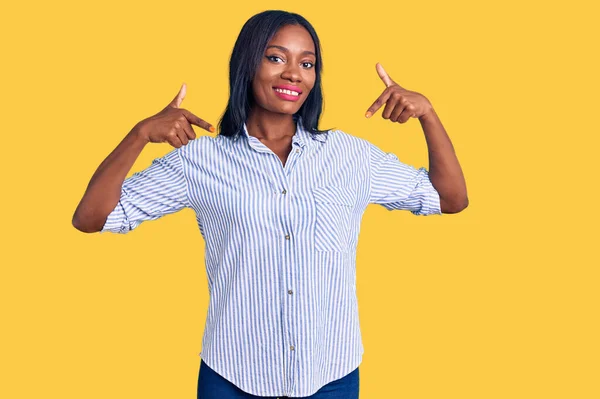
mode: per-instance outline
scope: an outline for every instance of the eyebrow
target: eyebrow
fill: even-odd
[[[276,48],[284,52],[288,52],[289,50],[285,47],[277,45],[271,45],[266,48],[268,49],[272,47]],[[307,51],[304,51],[300,54],[310,54],[316,57],[315,53],[311,51],[305,50]]]

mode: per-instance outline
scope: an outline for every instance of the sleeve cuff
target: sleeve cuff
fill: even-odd
[[[424,177],[420,184],[419,190],[422,191],[422,204],[421,208],[417,211],[410,211],[415,215],[425,215],[442,214],[441,210],[441,206],[439,194],[430,181],[428,171],[423,167],[419,170],[424,173]]]
[[[108,216],[103,227],[100,232],[101,233],[111,232],[114,233],[119,233],[123,234],[129,231],[128,226],[128,222],[120,199],[115,208]]]

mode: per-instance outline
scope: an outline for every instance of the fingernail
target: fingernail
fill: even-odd
[[[209,127],[210,132],[214,132],[215,130],[216,129],[212,126]]]
[[[372,113],[369,111],[367,111],[365,115],[366,119],[367,118],[371,117]]]

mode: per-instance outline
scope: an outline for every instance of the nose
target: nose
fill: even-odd
[[[292,82],[301,82],[302,80],[300,69],[298,63],[288,63],[285,68],[281,75],[282,78],[288,80]]]

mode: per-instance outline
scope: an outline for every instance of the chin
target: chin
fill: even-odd
[[[295,114],[299,111],[300,107],[295,106],[293,107],[276,107],[269,109],[273,112],[284,114],[294,115]]]
[[[255,102],[254,105],[264,109],[271,112],[281,114],[286,114],[293,115],[297,113],[303,105],[304,101],[300,102],[281,102],[275,99],[275,102],[266,102],[261,105],[259,102]]]
[[[300,110],[303,104],[303,102],[301,103],[293,103],[285,104],[285,106],[281,107],[279,108],[283,110],[284,110],[285,113],[295,114],[296,113]]]

